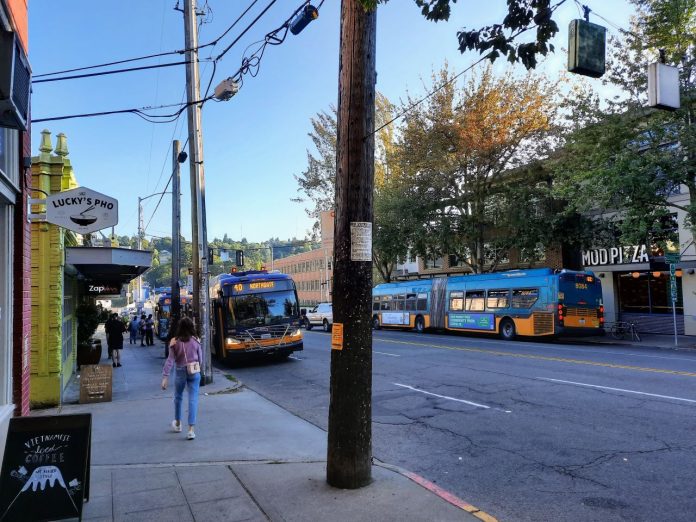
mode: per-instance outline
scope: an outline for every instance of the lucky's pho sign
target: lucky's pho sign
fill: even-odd
[[[45,201],[46,205],[46,221],[81,234],[86,234],[114,226],[118,223],[118,200],[84,187],[81,187],[48,196]]]

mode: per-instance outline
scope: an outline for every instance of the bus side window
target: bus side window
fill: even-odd
[[[400,294],[395,297],[395,310],[402,311],[405,309],[405,296],[404,294]]]
[[[511,302],[513,308],[522,308],[527,309],[532,307],[537,301],[539,297],[539,289],[516,289],[512,291],[512,297]]]
[[[379,311],[380,307],[380,300],[379,296],[377,296],[373,298],[373,311]]]
[[[463,291],[451,291],[450,294],[450,304],[449,311],[462,311],[464,308]]]
[[[483,311],[485,308],[485,292],[482,290],[476,290],[474,291],[467,291],[465,301],[465,309],[468,311]]]
[[[410,311],[414,311],[416,308],[416,294],[406,294],[405,310]]]
[[[381,310],[384,311],[388,311],[392,308],[390,306],[391,296],[384,296],[382,297]]]
[[[509,305],[509,292],[511,291],[507,290],[489,290],[487,293],[487,308],[507,308]]]

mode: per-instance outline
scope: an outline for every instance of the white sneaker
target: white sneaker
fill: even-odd
[[[171,424],[172,430],[177,433],[180,433],[182,430],[181,424],[179,421],[178,425],[176,420],[173,420]]]
[[[193,430],[189,430],[187,434],[187,438],[188,440],[192,440],[195,439],[196,436],[194,431]]]

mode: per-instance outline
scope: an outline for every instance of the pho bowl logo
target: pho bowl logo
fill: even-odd
[[[81,234],[85,234],[114,226],[118,223],[118,200],[84,187],[70,190],[52,195],[46,198],[46,221]]]

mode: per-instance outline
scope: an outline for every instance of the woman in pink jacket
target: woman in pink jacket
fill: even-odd
[[[181,420],[184,387],[188,389],[188,430],[187,439],[192,441],[195,437],[194,428],[197,416],[199,388],[201,375],[200,370],[200,365],[202,361],[202,350],[198,339],[194,336],[195,328],[191,318],[184,317],[178,322],[176,336],[171,339],[169,347],[169,354],[164,366],[161,386],[163,390],[167,388],[169,375],[172,368],[175,367],[174,418],[171,424],[173,431],[178,433],[182,431]]]

